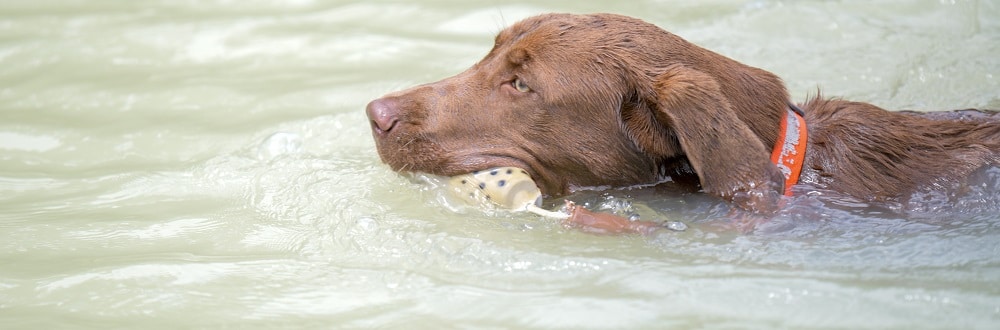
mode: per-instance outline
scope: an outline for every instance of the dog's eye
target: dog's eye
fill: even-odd
[[[530,92],[531,90],[529,86],[522,80],[520,78],[516,78],[512,83],[512,86],[518,91],[524,93]]]

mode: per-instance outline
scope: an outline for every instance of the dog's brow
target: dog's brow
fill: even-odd
[[[509,63],[516,67],[524,66],[531,57],[528,51],[523,47],[513,47],[506,55],[507,59],[508,63]]]

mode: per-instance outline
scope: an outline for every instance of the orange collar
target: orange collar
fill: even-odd
[[[785,196],[791,196],[791,187],[797,183],[803,163],[806,150],[807,140],[807,129],[806,124],[798,107],[791,105],[781,122],[779,137],[772,151],[771,160],[778,168],[782,173],[785,178]]]

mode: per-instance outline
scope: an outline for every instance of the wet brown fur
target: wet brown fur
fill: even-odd
[[[609,14],[584,15],[548,14],[526,19],[500,32],[492,50],[478,63],[454,77],[390,94],[369,104],[368,111],[380,157],[395,170],[455,175],[497,166],[515,166],[527,169],[546,194],[559,196],[579,187],[606,186],[618,187],[655,183],[668,177],[699,186],[707,193],[724,198],[749,211],[775,211],[784,180],[769,159],[789,97],[780,79],[769,72],[740,63],[700,47],[638,19]],[[816,97],[802,105],[810,136],[801,183],[838,191],[869,201],[897,200],[918,189],[939,187],[963,178],[973,170],[1000,163],[1000,116],[990,112],[931,114],[886,111],[869,104]],[[525,82],[531,91],[523,92],[513,86],[516,79]]]
[[[800,180],[818,187],[846,193],[864,200],[895,202],[920,189],[949,189],[976,169],[1000,163],[1000,114],[972,110],[932,113],[906,112],[890,112],[866,103],[816,98],[804,104],[810,136],[804,170]]]

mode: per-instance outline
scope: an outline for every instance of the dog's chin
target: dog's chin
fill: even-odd
[[[504,157],[486,156],[484,157],[471,157],[454,162],[452,166],[446,166],[446,170],[443,173],[448,176],[462,175],[491,169],[501,167],[512,167],[524,170],[534,179],[538,179],[536,168],[530,165],[526,162],[516,158],[510,157]]]
[[[394,171],[401,173],[423,173],[437,176],[450,177],[464,175],[499,167],[512,167],[524,170],[546,195],[561,195],[565,193],[563,182],[551,178],[558,178],[557,173],[552,173],[539,161],[530,156],[528,152],[515,148],[494,149],[482,154],[482,150],[466,149],[456,150],[431,141],[417,138],[405,139],[407,143],[402,143],[396,140],[377,140],[377,149],[382,162],[386,164]]]
[[[449,160],[433,159],[409,159],[408,161],[392,162],[399,159],[383,159],[393,170],[402,174],[411,175],[427,174],[436,176],[451,177],[475,173],[501,167],[509,167],[518,168],[526,171],[532,180],[536,183],[544,195],[562,195],[562,190],[548,179],[552,175],[543,168],[517,158],[502,156],[476,156]]]

